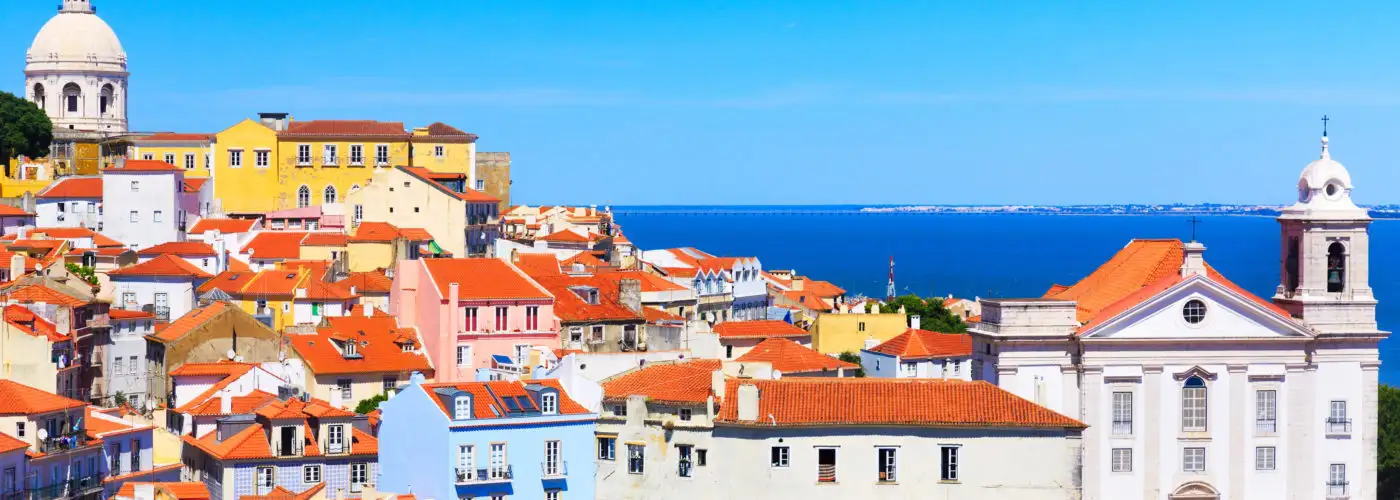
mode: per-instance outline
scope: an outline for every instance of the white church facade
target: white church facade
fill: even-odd
[[[1388,335],[1375,324],[1375,301],[1368,283],[1368,214],[1351,201],[1351,179],[1345,168],[1330,158],[1325,136],[1321,158],[1309,164],[1299,180],[1298,201],[1281,213],[1281,282],[1272,301],[1250,294],[1206,264],[1202,243],[1173,240],[1135,240],[1074,286],[1054,286],[1042,298],[984,300],[982,322],[973,326],[974,352],[985,368],[982,376],[1005,389],[1086,423],[1082,451],[1083,499],[1331,500],[1376,498],[1378,343]]]
[[[26,55],[26,97],[47,112],[56,130],[118,134],[127,132],[127,81],[129,76],[126,55],[116,34],[96,13],[89,0],[63,0],[58,14],[41,28]]]

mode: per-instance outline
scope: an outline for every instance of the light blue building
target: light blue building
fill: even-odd
[[[421,373],[414,373],[408,385],[396,396],[381,404],[379,491],[404,494],[411,493],[423,500],[486,499],[506,498],[524,500],[593,499],[595,482],[594,433],[596,415],[569,398],[556,380],[470,382],[426,384]]]

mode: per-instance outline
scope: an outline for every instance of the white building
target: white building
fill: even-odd
[[[197,291],[200,285],[213,276],[173,254],[165,254],[144,262],[106,272],[111,281],[113,301],[112,307],[118,309],[151,311],[158,321],[173,321],[194,309],[197,299]]]
[[[948,334],[912,328],[883,343],[860,351],[861,364],[866,376],[885,378],[928,378],[974,380],[972,353],[972,338],[965,334]]]
[[[1041,299],[984,300],[983,320],[973,328],[975,358],[985,363],[984,374],[1009,391],[1080,419],[1091,427],[1084,433],[1084,499],[1317,499],[1376,497],[1378,342],[1389,336],[1375,324],[1375,301],[1368,283],[1368,214],[1351,202],[1351,181],[1346,169],[1329,157],[1324,137],[1322,157],[1306,166],[1298,184],[1298,201],[1281,214],[1281,284],[1271,302],[1251,294],[1226,279],[1204,262],[1204,245],[1173,240],[1135,240],[1074,287],[1055,286]]]
[[[112,29],[96,15],[95,10],[88,0],[63,0],[58,14],[42,27],[28,50],[25,69],[27,98],[46,111],[56,129],[64,129],[119,134],[127,131],[127,58],[120,42]]]
[[[106,394],[113,395],[121,393],[132,407],[140,409],[148,397],[155,396],[158,400],[162,395],[152,394],[152,381],[148,369],[150,365],[147,361],[147,341],[144,336],[154,333],[155,314],[149,312],[128,310],[114,308],[109,310],[110,326],[108,337],[110,342],[103,353],[106,357],[103,373],[107,381]]]
[[[181,203],[184,190],[184,170],[159,160],[127,160],[102,170],[103,213],[102,217],[103,233],[137,250],[162,243],[183,240],[186,215]]]
[[[718,257],[694,248],[681,248],[643,251],[641,255],[642,260],[663,272],[675,283],[692,288],[699,297],[701,317],[713,323],[734,320],[754,320],[767,318],[768,301],[767,282],[763,277],[762,263],[755,257]]]
[[[55,181],[39,191],[35,198],[36,226],[41,227],[81,227],[96,230],[102,230],[102,220],[103,180],[99,177],[75,177],[64,177]]]
[[[164,255],[173,255],[181,258],[187,262],[203,271],[212,275],[225,271],[227,266],[227,253],[220,250],[226,242],[220,238],[213,238],[213,244],[195,240],[191,241],[175,241],[162,243],[144,248],[137,253],[138,261],[143,263]]]

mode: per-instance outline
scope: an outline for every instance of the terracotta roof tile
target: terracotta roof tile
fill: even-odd
[[[35,337],[46,337],[49,342],[62,342],[71,340],[71,336],[58,333],[53,323],[39,316],[23,306],[14,304],[4,306],[3,311],[5,322],[18,330]]]
[[[972,354],[972,348],[971,336],[964,334],[948,334],[916,329],[909,329],[904,332],[870,349],[870,351],[899,357],[903,360],[913,360],[968,356]]]
[[[861,367],[857,364],[846,362],[818,352],[785,338],[769,338],[759,343],[737,360],[767,362],[771,363],[772,368],[784,374],[795,374],[834,371],[838,369],[854,370]]]
[[[12,289],[0,294],[0,298],[11,300],[22,303],[35,303],[39,302],[62,305],[70,307],[78,307],[88,304],[88,301],[79,299],[41,284],[34,284]]]
[[[391,224],[386,222],[365,221],[360,223],[354,235],[349,238],[348,242],[391,242],[400,236],[398,228]]]
[[[0,217],[33,216],[36,214],[27,212],[21,208],[8,205],[0,205]]]
[[[136,484],[150,484],[158,491],[163,491],[169,494],[175,500],[209,500],[211,496],[207,486],[201,482],[145,482],[129,481],[122,484],[115,496],[134,499]]]
[[[556,256],[551,253],[516,253],[514,262],[516,266],[528,275],[532,276],[549,276],[561,274],[560,263]]]
[[[408,139],[409,133],[405,131],[403,122],[382,122],[370,120],[312,120],[310,121],[294,121],[287,125],[287,129],[277,135],[284,137],[311,136],[324,137],[328,136],[333,137],[383,136],[390,137],[396,136]]]
[[[399,231],[400,236],[410,241],[427,241],[434,240],[434,238],[426,229],[420,228],[400,228]]]
[[[307,277],[306,273],[294,270],[280,270],[274,269],[260,271],[241,291],[243,296],[253,297],[272,296],[285,296],[289,297],[295,295],[295,290]]]
[[[642,292],[687,291],[691,289],[675,283],[661,276],[643,271],[631,270],[606,270],[595,273],[595,275],[601,278],[613,280],[628,279],[637,279],[640,283]]]
[[[114,320],[150,319],[155,318],[154,313],[144,311],[119,309],[113,308],[108,311],[109,317]]]
[[[230,295],[241,294],[244,287],[255,278],[257,277],[258,273],[241,271],[226,271],[215,276],[202,284],[197,290],[200,295],[211,290],[216,289],[220,290]]]
[[[383,271],[375,270],[376,271],[351,272],[343,279],[334,283],[337,286],[349,292],[351,287],[355,288],[356,293],[389,293],[392,288],[392,280],[385,275]]]
[[[433,138],[452,137],[457,137],[467,139],[474,141],[479,137],[474,134],[468,133],[456,128],[441,122],[435,122],[427,127],[428,136]]]
[[[271,231],[259,233],[244,246],[243,253],[248,255],[250,259],[296,259],[300,257],[301,241],[307,236],[307,232],[293,232]]]
[[[307,280],[297,289],[306,289],[304,297],[297,297],[298,300],[316,300],[339,301],[347,301],[356,298],[358,294],[351,294],[348,289],[344,289],[319,279],[312,278]]]
[[[164,254],[170,254],[185,257],[213,257],[217,255],[213,247],[207,243],[200,241],[180,241],[178,242],[169,242],[163,243],[142,249],[138,251],[138,256],[156,256]]]
[[[448,297],[450,283],[459,283],[459,299],[546,299],[551,298],[550,294],[538,286],[511,264],[499,259],[491,258],[456,258],[454,259],[429,259],[421,260],[438,288],[439,293],[444,300]]]
[[[712,359],[696,359],[671,363],[654,363],[623,373],[602,381],[604,400],[618,401],[633,395],[645,396],[650,401],[666,404],[703,404],[712,395],[712,373],[721,369],[721,361]]]
[[[444,193],[466,202],[499,202],[499,199],[467,187],[463,187],[463,191],[456,191],[438,181],[444,180],[450,180],[449,176],[465,181],[466,177],[464,174],[448,173],[436,173],[422,167],[416,167],[400,166],[399,169],[432,186]]]
[[[207,279],[213,276],[185,260],[172,254],[162,254],[145,262],[112,270],[105,272],[109,276],[119,277],[126,276],[144,276],[183,277],[197,279]]]
[[[221,315],[230,305],[224,302],[213,302],[208,305],[194,309],[172,322],[163,329],[147,338],[153,338],[162,342],[172,342],[180,340],[185,335],[209,321]]]
[[[186,141],[194,141],[207,142],[213,140],[215,136],[214,134],[192,133],[158,132],[146,136],[131,138],[132,142],[163,142]]]
[[[593,321],[646,321],[640,311],[634,311],[622,304],[618,297],[618,288],[615,282],[591,276],[538,276],[533,279],[550,292],[555,297],[554,313],[561,321],[568,322]],[[587,302],[575,291],[581,287],[596,288],[598,292],[598,301],[595,305]]]
[[[194,193],[199,192],[209,179],[207,178],[198,178],[193,177],[184,179],[182,188],[185,193]]]
[[[586,243],[590,241],[589,238],[569,229],[564,229],[540,238],[538,240],[549,242],[574,243]]]
[[[837,297],[845,294],[846,290],[827,281],[813,280],[804,280],[803,289],[825,299]]]
[[[56,181],[38,193],[36,198],[76,198],[101,199],[103,195],[103,183],[100,177],[67,177]]]
[[[508,414],[507,407],[500,398],[526,396],[530,393],[525,388],[526,384],[536,384],[559,390],[558,415],[570,415],[589,414],[589,410],[570,398],[557,379],[537,379],[526,382],[512,381],[468,382],[423,384],[419,387],[430,395],[444,414],[451,417],[454,411],[445,406],[443,399],[435,396],[435,391],[441,389],[454,389],[470,393],[472,397],[474,419],[496,419]],[[532,400],[531,407],[538,411]]]
[[[650,307],[643,307],[643,316],[648,323],[671,322],[683,322],[686,320],[679,316],[666,311]]]
[[[344,233],[332,232],[314,232],[309,234],[302,240],[301,245],[306,246],[346,246],[348,242],[348,237]]]
[[[723,404],[716,419],[717,423],[739,425],[761,425],[765,427],[827,425],[877,425],[981,428],[990,427],[1083,429],[1084,424],[1023,399],[984,381],[869,378],[808,378],[797,377],[778,380],[728,380]],[[755,385],[759,393],[758,415],[763,417],[756,421],[738,421],[738,388],[742,385]]]
[[[396,341],[401,332],[394,317],[390,316],[361,317],[333,317],[329,328],[322,328],[315,334],[287,335],[291,347],[308,366],[309,371],[317,375],[396,373],[420,371],[431,378],[433,370],[422,351],[404,352]],[[348,339],[357,343],[355,357],[345,357],[341,345],[345,341],[337,339]]]
[[[829,311],[834,307],[823,298],[815,293],[805,289],[801,291],[789,290],[781,292],[786,298],[810,310],[817,311]]]
[[[202,234],[209,231],[218,230],[222,233],[239,233],[248,232],[252,230],[257,221],[253,219],[228,219],[204,218],[196,222],[189,231],[189,234]]]
[[[125,172],[179,172],[183,169],[169,163],[159,160],[149,160],[127,159],[120,166],[117,164],[111,164],[102,169],[102,173],[113,173],[117,174]]]
[[[25,442],[10,436],[4,433],[0,433],[0,454],[16,451],[28,448],[29,444]]]
[[[63,397],[6,379],[0,379],[0,415],[30,415],[86,406],[83,402]]]
[[[754,320],[750,321],[728,321],[714,325],[713,331],[722,339],[757,338],[792,337],[802,337],[811,336],[809,332],[788,322],[777,320]]]

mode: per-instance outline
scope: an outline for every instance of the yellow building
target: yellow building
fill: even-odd
[[[812,349],[825,354],[834,355],[846,352],[858,353],[861,349],[866,348],[866,342],[870,340],[880,344],[908,330],[906,314],[902,313],[881,314],[835,313],[819,313],[809,330],[812,334]]]
[[[128,156],[133,159],[152,160],[159,160],[184,169],[186,177],[208,178],[210,173],[209,165],[211,161],[215,135],[208,134],[166,133],[158,133],[150,135],[132,138]]]
[[[277,210],[281,176],[274,160],[277,156],[277,132],[266,123],[246,119],[216,135],[213,157],[215,184],[214,198],[222,205],[216,211],[231,213],[259,213]]]
[[[415,128],[412,137],[412,161],[409,165],[426,168],[435,172],[447,172],[465,174],[473,181],[467,186],[477,190],[475,182],[476,144],[477,136],[460,130],[440,122],[436,122],[426,127]]]

